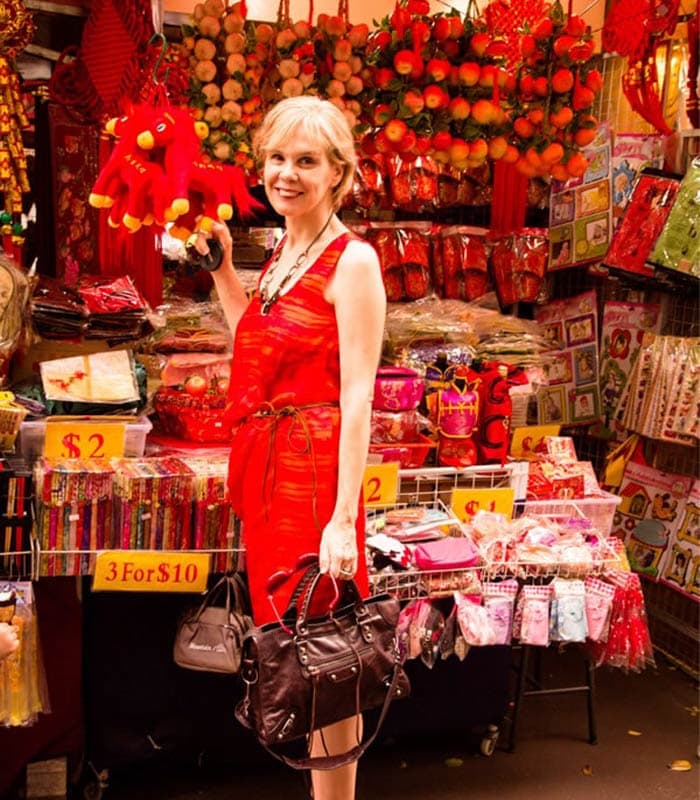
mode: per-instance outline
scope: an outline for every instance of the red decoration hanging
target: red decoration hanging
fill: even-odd
[[[667,135],[673,132],[664,119],[656,63],[656,48],[661,37],[672,33],[676,25],[680,0],[651,0],[642,4],[637,0],[618,0],[606,17],[602,38],[605,50],[629,57],[627,72],[623,76],[623,91],[633,109],[661,133]]]

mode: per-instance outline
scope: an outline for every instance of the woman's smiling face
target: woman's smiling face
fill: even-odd
[[[331,208],[331,192],[342,176],[342,171],[340,167],[331,163],[326,153],[318,142],[313,141],[300,131],[285,143],[269,150],[265,156],[263,175],[264,184],[267,196],[274,209],[281,215],[287,217],[297,217],[321,209],[325,214]]]

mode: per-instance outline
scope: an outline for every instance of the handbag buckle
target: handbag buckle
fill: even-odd
[[[246,684],[251,685],[257,683],[259,677],[257,669],[254,664],[250,663],[244,665],[241,671],[241,676],[243,680]]]

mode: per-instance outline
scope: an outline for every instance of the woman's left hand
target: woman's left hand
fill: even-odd
[[[357,571],[358,563],[358,553],[355,523],[339,523],[332,520],[326,526],[322,535],[319,554],[319,564],[321,573],[328,573],[335,578],[346,580],[352,579]]]

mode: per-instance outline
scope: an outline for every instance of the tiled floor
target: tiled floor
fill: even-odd
[[[474,741],[458,729],[446,735],[432,719],[416,720],[409,735],[393,737],[374,746],[361,762],[357,800],[496,800],[696,800],[700,795],[698,752],[698,688],[694,680],[660,659],[656,669],[627,675],[618,670],[601,669],[596,672],[598,694],[597,705],[599,744],[588,744],[584,697],[574,695],[528,698],[523,707],[516,751],[510,754],[499,747],[489,759],[476,754]],[[300,777],[267,757],[243,737],[231,752],[206,755],[198,765],[196,757],[111,770],[105,800],[228,800],[235,797],[253,800],[302,799],[307,797]],[[581,663],[578,654],[547,652],[544,662],[544,678],[556,682],[580,678]],[[688,760],[693,768],[688,772],[672,771],[667,765],[678,759]],[[436,708],[435,718],[449,711]]]

